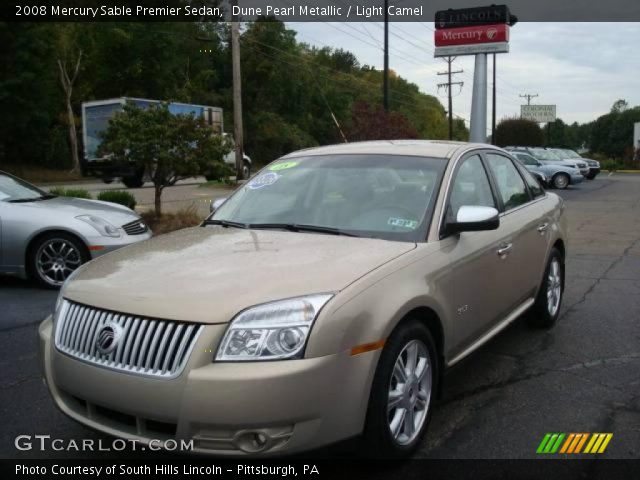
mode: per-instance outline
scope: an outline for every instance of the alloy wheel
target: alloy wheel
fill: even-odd
[[[563,189],[567,187],[569,183],[569,181],[566,175],[562,174],[559,175],[558,174],[554,180],[554,186],[559,189]]]
[[[553,258],[550,265],[547,281],[547,305],[548,311],[551,316],[555,316],[559,307],[562,293],[562,286],[561,269],[560,264],[557,258]]]
[[[62,238],[51,238],[43,243],[37,250],[35,258],[35,264],[39,277],[50,285],[58,287],[63,284],[70,274],[82,264],[82,258],[81,253],[76,246],[67,240]]]
[[[399,445],[408,445],[419,435],[424,425],[430,405],[433,377],[427,346],[420,340],[410,340],[401,351],[395,362],[389,386],[387,408],[388,425],[394,441]]]

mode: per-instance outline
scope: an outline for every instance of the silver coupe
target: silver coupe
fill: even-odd
[[[114,203],[74,198],[59,197],[46,192],[10,174],[0,171],[0,273],[14,275],[23,278],[31,277],[44,287],[57,288],[83,263],[120,247],[150,238],[151,231],[137,213],[126,207]]]

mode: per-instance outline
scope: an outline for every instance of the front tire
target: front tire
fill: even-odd
[[[531,311],[528,319],[531,326],[538,328],[550,328],[554,326],[559,315],[562,298],[564,290],[564,277],[565,273],[564,260],[559,250],[554,247],[551,251],[542,282],[534,305]]]
[[[570,176],[564,173],[559,173],[554,176],[552,180],[552,185],[553,183],[554,188],[561,189],[566,189],[570,183]]]
[[[30,247],[27,257],[27,266],[29,274],[40,286],[51,289],[60,288],[69,275],[84,263],[90,259],[85,245],[75,236],[62,232],[54,232],[41,237]]]
[[[393,457],[401,457],[409,455],[419,444],[426,431],[430,416],[437,386],[439,367],[437,351],[431,334],[424,324],[412,320],[399,326],[388,339],[380,357],[372,385],[364,433],[365,453]]]

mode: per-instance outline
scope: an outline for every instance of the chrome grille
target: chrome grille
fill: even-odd
[[[74,358],[103,367],[126,372],[157,377],[172,378],[181,373],[199,334],[203,326],[196,324],[146,318],[99,309],[64,300],[59,314],[55,321],[55,345],[58,350]],[[102,329],[107,326],[118,330],[117,344],[114,350],[105,354],[99,350],[97,339]]]
[[[139,235],[144,233],[148,231],[148,227],[142,220],[138,219],[138,220],[133,221],[121,226],[128,235]]]

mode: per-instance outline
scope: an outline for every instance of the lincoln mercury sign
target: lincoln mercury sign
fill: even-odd
[[[509,51],[509,25],[515,22],[515,17],[511,16],[506,6],[492,6],[468,9],[440,11],[436,13],[434,37],[435,48],[434,56],[439,57],[480,54],[481,53],[505,53]]]
[[[521,118],[524,119],[533,121],[537,123],[545,123],[554,122],[556,119],[556,105],[521,105]]]

